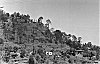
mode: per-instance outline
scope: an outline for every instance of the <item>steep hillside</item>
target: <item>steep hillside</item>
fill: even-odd
[[[81,41],[82,37],[78,37],[74,35],[70,34],[65,34],[67,33],[60,31],[62,30],[57,30],[51,31],[50,27],[49,29],[49,24],[52,22],[48,19],[45,21],[48,23],[44,24],[43,23],[42,21],[43,17],[39,17],[37,21],[33,21],[33,19],[30,19],[30,16],[28,14],[26,15],[14,12],[16,13],[13,14],[5,13],[2,11],[0,11],[1,12],[0,15],[0,23],[1,21],[0,27],[1,25],[1,30],[3,30],[3,31],[2,35],[3,33],[4,38],[1,37],[1,41],[0,41],[2,50],[4,49],[6,52],[9,48],[9,47],[12,48],[11,50],[8,51],[10,51],[14,50],[13,51],[17,49],[16,47],[18,47],[18,51],[20,48],[20,50],[24,50],[25,53],[29,55],[29,53],[33,51],[34,52],[34,47],[36,52],[36,53],[33,53],[37,55],[38,53],[40,57],[40,58],[45,60],[42,61],[49,62],[49,60],[52,62],[59,62],[59,64],[63,63],[67,64],[65,63],[77,63],[77,62],[81,63],[88,62],[92,62],[94,60],[93,56],[95,56],[95,60],[99,60],[100,58],[99,59],[100,53],[100,47],[95,45],[91,45],[93,44],[90,42],[84,44],[80,43],[83,41]],[[52,58],[47,55],[46,57],[46,52],[50,52],[53,58]],[[37,60],[38,63],[41,63],[40,60]],[[46,58],[48,57],[50,58],[46,60],[45,58]],[[13,49],[13,45],[15,48]],[[4,42],[2,40],[3,38]],[[87,59],[87,60],[84,59],[88,58]],[[40,49],[40,53],[39,51]],[[15,52],[17,52],[16,50]],[[58,58],[59,56],[59,60]],[[7,47],[8,46],[8,49]]]

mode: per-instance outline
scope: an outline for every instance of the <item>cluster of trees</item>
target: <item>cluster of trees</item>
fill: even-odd
[[[27,14],[28,15],[21,14],[18,12],[19,13],[14,12],[13,14],[5,13],[2,11],[1,10],[2,13],[0,15],[0,19],[1,25],[0,23],[2,30],[3,28],[3,33],[5,37],[6,40],[9,41],[13,41],[17,39],[17,35],[19,38],[20,44],[21,42],[22,36],[25,36],[26,38],[25,31],[29,30],[29,28],[27,28],[27,25],[31,24],[29,23],[34,24],[35,23],[39,25],[38,27],[34,27],[30,29],[36,29],[36,31],[41,24],[41,28],[42,27],[44,26],[47,30],[48,28],[47,32],[49,29],[49,24],[52,22],[48,19],[45,21],[48,22],[44,25],[42,22],[43,17],[39,17],[38,20],[39,21],[32,21],[34,20],[29,18],[31,17]],[[34,34],[34,31],[33,32]],[[45,33],[46,35],[46,32]]]

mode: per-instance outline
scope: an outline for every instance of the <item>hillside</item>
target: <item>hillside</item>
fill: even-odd
[[[51,23],[50,19],[47,19],[46,21],[47,23],[45,24],[44,25],[42,21],[43,17],[39,17],[37,21],[33,21],[33,19],[30,19],[30,16],[28,14],[26,15],[14,12],[13,14],[5,13],[2,11],[0,11],[0,20],[1,24],[0,24],[2,32],[2,36],[3,35],[0,40],[0,50],[3,51],[3,49],[6,53],[15,52],[20,53],[24,56],[29,58],[30,54],[29,53],[35,50],[35,54],[34,52],[33,56],[38,64],[41,63],[51,62],[52,63],[61,64],[72,63],[72,64],[76,63],[76,64],[80,63],[84,63],[88,62],[92,63],[96,60],[100,60],[100,47],[95,45],[91,45],[93,44],[90,42],[84,44],[83,45],[81,40],[82,38],[83,37],[78,37],[74,35],[70,34],[66,34],[66,33],[61,31],[61,30],[52,30],[49,27],[50,23]],[[39,56],[39,59],[36,59],[37,56]],[[5,54],[4,56],[6,56]],[[7,51],[9,52],[6,52]]]

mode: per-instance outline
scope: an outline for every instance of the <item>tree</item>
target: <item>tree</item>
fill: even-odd
[[[54,28],[51,28],[50,31],[53,32],[54,30]]]
[[[67,36],[69,40],[71,38],[71,34],[69,34]]]
[[[55,32],[54,30],[54,36],[57,38],[55,39],[61,43],[62,43],[62,37],[63,35],[61,31],[60,30],[56,30]]]
[[[42,16],[38,18],[38,23],[42,22],[43,18]]]
[[[77,41],[77,37],[74,35],[72,35],[73,41]]]
[[[63,36],[67,36],[68,35],[64,32],[62,32]]]
[[[81,43],[82,37],[78,37],[78,42]]]
[[[62,37],[64,42],[66,42],[67,39],[66,38],[67,34],[64,32],[62,32]]]
[[[53,38],[53,36],[49,29],[48,28],[45,32],[45,36],[51,39]]]
[[[2,10],[0,10],[0,20],[2,16],[4,11]]]
[[[27,19],[30,19],[30,15],[28,13],[27,15]]]
[[[3,14],[1,18],[2,21],[3,19],[3,22],[9,22],[7,20],[8,18]]]
[[[49,18],[47,21],[46,19],[47,25],[48,29],[49,28],[49,24],[51,24],[51,22]]]
[[[92,45],[91,41],[90,43],[89,41],[87,44],[88,47],[91,47]]]
[[[96,59],[99,60],[100,58],[100,51],[99,46],[97,46],[96,53]]]
[[[8,13],[6,13],[7,17],[9,17],[11,15]]]

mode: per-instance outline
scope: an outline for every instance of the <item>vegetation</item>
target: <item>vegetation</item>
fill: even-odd
[[[12,14],[6,13],[5,13],[2,11],[0,11],[0,19],[1,27],[3,30],[3,34],[5,38],[5,39],[0,38],[0,44],[3,44],[6,40],[9,44],[9,42],[13,42],[13,43],[21,46],[22,44],[22,48],[23,48],[21,53],[21,57],[25,56],[25,53],[29,52],[29,51],[30,48],[32,52],[32,48],[34,45],[43,44],[47,44],[45,43],[50,44],[48,43],[55,45],[59,46],[57,45],[61,44],[62,46],[64,45],[68,46],[70,49],[70,51],[73,51],[73,53],[69,52],[67,52],[65,53],[72,54],[72,56],[75,50],[83,50],[83,55],[88,55],[88,57],[91,52],[90,58],[91,57],[95,55],[97,60],[99,60],[100,59],[99,55],[100,57],[100,47],[95,45],[94,45],[90,42],[84,44],[83,45],[81,40],[82,38],[83,37],[78,37],[74,35],[70,34],[65,34],[67,33],[60,31],[62,30],[54,30],[54,28],[49,29],[51,28],[49,28],[49,24],[51,24],[51,23],[50,19],[47,19],[46,22],[48,23],[44,24],[42,22],[43,17],[39,17],[38,21],[33,21],[28,14],[26,15],[18,13],[20,12],[16,13],[16,12]],[[18,52],[17,51],[19,48],[15,46],[14,48],[13,46],[14,52]],[[39,55],[42,56],[42,55],[44,56],[46,55],[43,55],[44,52],[42,51],[43,52]],[[42,49],[42,46],[39,47]],[[62,51],[62,55],[64,54]],[[25,51],[25,50],[29,50],[28,51]],[[69,59],[69,57],[67,54],[66,57],[67,55]],[[67,61],[71,62],[70,60]],[[97,53],[92,53],[95,52]],[[62,57],[64,57],[63,55]],[[38,61],[40,61],[39,59]]]

